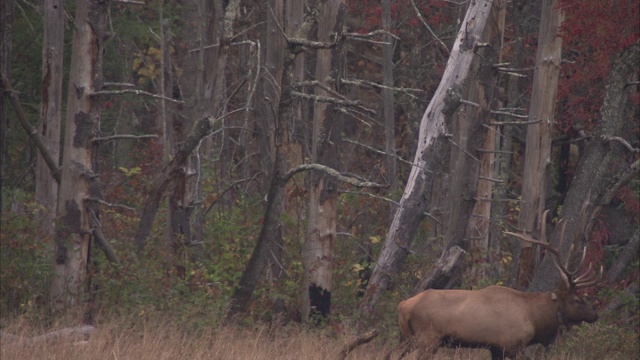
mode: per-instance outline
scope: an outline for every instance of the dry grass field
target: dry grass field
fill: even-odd
[[[61,323],[44,331],[16,321],[3,327],[0,360],[20,359],[65,360],[75,359],[82,360],[180,360],[217,359],[259,360],[270,359],[297,360],[314,360],[337,359],[342,348],[354,339],[353,335],[338,334],[329,327],[317,330],[311,330],[298,324],[278,326],[270,328],[264,325],[201,327],[195,330],[188,330],[170,321],[159,319],[120,318],[101,322],[87,338],[68,338],[43,341],[32,341],[27,339],[64,327]],[[606,338],[612,335],[589,334],[587,330],[585,336],[593,336],[592,343],[586,347],[579,344],[571,346],[569,341],[564,341],[548,353],[547,359],[555,360],[590,359],[626,359],[638,358],[638,339],[634,334],[618,343],[613,343]],[[382,360],[395,343],[395,335],[381,334],[376,339],[355,349],[347,358],[353,360]],[[435,359],[491,359],[488,350],[450,349],[440,349]],[[529,348],[527,352],[535,358],[541,358],[543,348]],[[593,346],[601,350],[609,346],[604,352],[591,350]],[[417,354],[412,354],[406,359],[415,359]],[[18,339],[6,334],[17,335]]]

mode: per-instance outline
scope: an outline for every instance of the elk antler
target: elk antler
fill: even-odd
[[[591,263],[588,270],[582,275],[574,279],[574,277],[581,268],[586,257],[586,246],[583,250],[580,262],[574,271],[570,271],[568,270],[570,258],[573,253],[573,245],[572,245],[566,262],[564,266],[562,266],[560,253],[546,240],[546,217],[549,210],[546,210],[543,214],[541,225],[541,240],[537,240],[533,238],[525,233],[520,234],[511,232],[504,232],[505,234],[517,237],[525,241],[541,245],[545,249],[552,254],[552,260],[555,267],[559,270],[562,280],[567,287],[581,288],[591,286],[598,282],[601,276],[596,276],[595,272],[591,273]],[[564,235],[566,223],[563,219],[558,224],[562,223],[561,234],[561,243],[564,239]],[[600,275],[602,274],[602,266],[600,270]]]

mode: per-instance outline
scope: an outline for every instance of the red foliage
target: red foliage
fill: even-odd
[[[620,199],[623,202],[625,210],[631,214],[633,214],[633,218],[640,222],[640,199],[638,198],[638,194],[633,191],[630,186],[626,186],[619,191],[616,195],[616,198]]]
[[[364,24],[354,31],[362,33],[367,33],[373,30],[381,28],[382,7],[379,0],[347,0],[347,5],[352,16],[364,19]],[[402,28],[406,31],[418,32],[422,25],[415,12],[410,0],[397,0],[391,2],[390,7],[391,17],[396,27],[389,29],[395,34],[400,34]],[[415,0],[416,5],[425,19],[429,26],[434,27],[440,26],[444,23],[450,23],[452,19],[449,17],[447,9],[453,5],[443,1],[433,0]]]
[[[604,82],[610,70],[612,56],[640,40],[639,20],[638,20],[640,3],[635,0],[620,1],[598,0],[589,1],[575,0],[561,0],[559,7],[565,11],[566,17],[561,29],[563,40],[564,58],[558,90],[558,125],[561,131],[568,133],[573,129],[580,130],[590,130],[595,126],[604,95]]]
[[[609,238],[610,232],[606,228],[605,224],[601,221],[597,221],[593,231],[591,235],[591,240],[589,244],[584,264],[584,266],[597,266],[600,264],[602,264],[606,255],[605,247],[609,242]]]

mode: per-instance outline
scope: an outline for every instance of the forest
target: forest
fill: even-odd
[[[561,294],[563,283],[598,312],[598,321],[574,326],[557,310],[558,334],[553,345],[526,347],[523,358],[576,359],[639,359],[640,353],[640,2],[627,0],[4,0],[0,4],[0,352],[3,359],[367,359],[400,358],[398,304],[428,289],[480,290],[495,284],[528,293]],[[492,351],[451,347],[437,350],[436,359],[484,359],[494,355]],[[491,313],[507,311],[497,303]]]

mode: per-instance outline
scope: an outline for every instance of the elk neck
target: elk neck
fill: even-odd
[[[565,320],[566,318],[561,306],[558,303],[558,296],[555,291],[554,291],[550,293],[551,301],[555,304],[557,309],[556,314],[557,319],[558,323],[558,327],[563,330],[568,328],[568,326]]]

